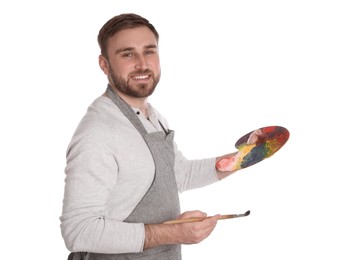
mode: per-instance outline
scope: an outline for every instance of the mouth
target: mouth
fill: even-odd
[[[143,74],[139,75],[133,75],[132,74],[131,79],[135,81],[140,81],[147,80],[151,78],[151,75],[149,74]]]

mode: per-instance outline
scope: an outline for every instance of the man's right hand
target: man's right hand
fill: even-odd
[[[217,215],[198,222],[194,222],[174,224],[145,224],[145,238],[144,249],[147,249],[161,245],[168,244],[196,244],[202,241],[209,236],[214,229],[221,215]],[[207,216],[206,213],[197,210],[195,211],[188,211],[180,215],[177,219],[191,218],[195,217],[198,218],[203,218]]]

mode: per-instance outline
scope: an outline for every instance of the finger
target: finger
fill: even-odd
[[[193,217],[199,218],[203,218],[207,216],[208,215],[204,212],[197,210],[193,210],[195,211],[187,211],[180,215],[178,219],[191,218],[195,218]]]
[[[218,215],[206,217],[205,219],[201,219],[195,222],[195,225],[197,228],[198,229],[204,230],[209,228],[215,226],[217,222],[221,217],[222,216],[218,214]]]
[[[207,218],[206,220],[208,220],[211,225],[215,225],[218,221],[220,218],[221,220],[221,216],[222,215],[218,214]]]
[[[260,129],[256,129],[258,130],[253,131],[250,135],[247,141],[248,146],[249,144],[253,144],[256,143],[257,139],[258,141],[258,137],[262,135],[262,130]]]
[[[214,216],[209,218],[203,221],[202,221],[204,225],[203,227],[200,227],[200,231],[202,236],[205,238],[209,236],[211,232],[215,229],[217,223],[220,218],[220,215],[216,215]]]

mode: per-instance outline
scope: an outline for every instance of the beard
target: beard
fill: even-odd
[[[110,68],[109,80],[117,90],[129,96],[137,98],[145,98],[151,95],[154,91],[160,79],[160,75],[159,73],[156,77],[154,74],[151,70],[138,70],[133,73],[140,74],[150,74],[153,80],[152,83],[148,83],[130,84],[129,79],[127,81],[116,75],[114,73],[112,68]]]

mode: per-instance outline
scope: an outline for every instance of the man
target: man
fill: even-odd
[[[188,161],[178,149],[173,139],[173,131],[169,130],[166,120],[148,103],[148,98],[154,91],[160,79],[160,65],[158,47],[159,36],[153,25],[146,19],[135,14],[121,14],[110,19],[100,30],[98,40],[101,50],[99,61],[100,67],[107,77],[109,83],[106,92],[92,103],[75,132],[67,151],[65,190],[61,220],[61,231],[67,247],[71,252],[69,259],[131,259],[140,257],[144,259],[181,259],[180,245],[198,243],[210,235],[220,216],[217,215],[199,222],[175,224],[162,224],[166,221],[179,218],[203,217],[207,215],[200,211],[191,211],[180,214],[178,193],[211,184],[233,173],[232,164],[236,159],[235,153],[216,158]],[[225,171],[216,170],[215,163],[223,158],[228,165]]]

